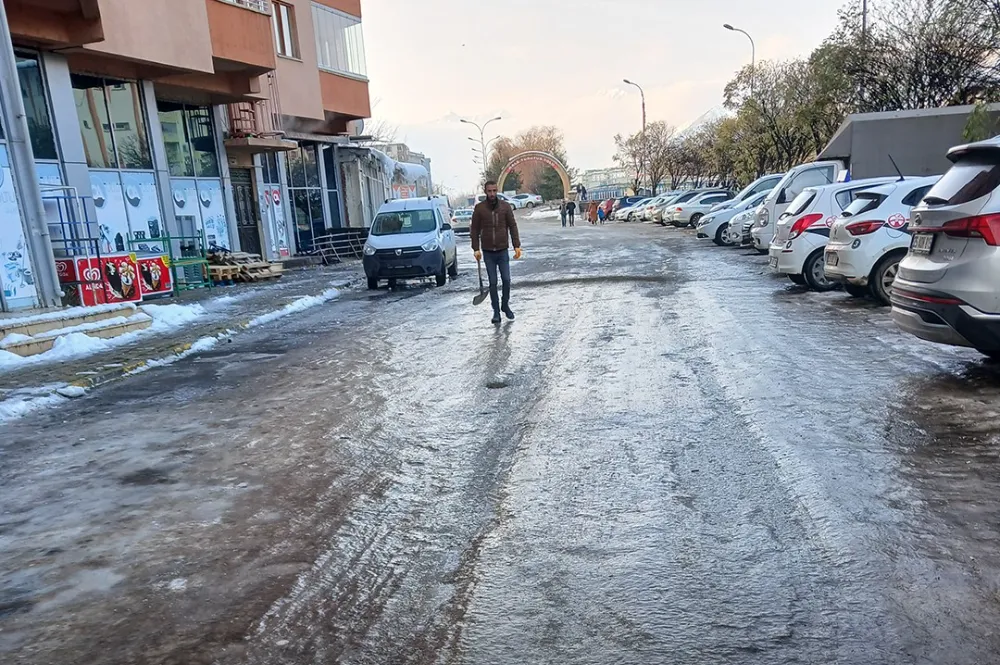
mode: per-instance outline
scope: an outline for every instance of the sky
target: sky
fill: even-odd
[[[478,130],[459,121],[463,118],[481,122],[500,115],[503,119],[488,126],[486,140],[499,134],[512,135],[533,125],[555,125],[564,132],[568,166],[582,170],[613,166],[615,133],[630,134],[642,129],[640,91],[623,83],[625,77],[643,86],[649,123],[660,119],[681,128],[722,103],[723,86],[752,58],[749,39],[721,27],[727,22],[753,35],[758,61],[806,56],[835,28],[840,0],[363,0],[363,24],[373,118],[398,126],[397,139],[431,158],[434,182],[454,192],[472,192],[480,179],[471,148],[478,144]]]

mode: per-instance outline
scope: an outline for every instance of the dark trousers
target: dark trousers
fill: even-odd
[[[495,313],[508,306],[510,295],[510,258],[507,250],[500,251],[484,251],[483,256],[488,277],[491,303]],[[498,271],[503,282],[502,289],[502,302],[498,295]]]
[[[575,213],[571,211],[568,215],[569,220],[569,224],[571,227],[574,226],[575,222]]]

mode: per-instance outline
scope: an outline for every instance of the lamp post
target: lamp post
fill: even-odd
[[[646,106],[644,92],[640,85],[627,79],[622,79],[625,84],[634,86],[639,89],[641,98],[642,110],[642,131],[641,135],[642,145],[640,155],[640,171],[641,173],[639,185],[641,190],[642,181],[641,176],[645,175],[646,139]]]
[[[501,120],[503,118],[498,116],[487,121],[482,125],[466,119],[460,119],[460,122],[474,126],[479,130],[480,136],[480,143],[482,150],[484,163],[483,166],[483,176],[485,181],[486,175],[486,152],[485,129],[492,122]]]
[[[729,24],[724,24],[724,28],[731,31],[742,33],[750,40],[752,53],[750,80],[750,97],[754,98],[755,68],[755,43],[751,36],[744,30],[735,27]]]

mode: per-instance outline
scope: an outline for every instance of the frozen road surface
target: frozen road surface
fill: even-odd
[[[924,344],[895,331],[885,310],[838,293],[812,294],[768,274],[761,258],[700,243],[687,232],[635,224],[568,229],[530,220],[521,226],[527,257],[514,265],[516,321],[492,327],[488,306],[472,307],[476,278],[466,250],[462,277],[445,287],[355,293],[302,315],[257,328],[210,352],[129,379],[48,412],[0,426],[0,662],[5,665],[656,664],[963,664],[1000,662],[1000,465],[1000,369],[971,353]]]

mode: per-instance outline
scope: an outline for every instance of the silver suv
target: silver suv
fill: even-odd
[[[974,347],[988,356],[1000,358],[1000,188],[1000,136],[986,141],[952,148],[947,155],[954,164],[913,210],[909,230],[912,235],[909,251],[901,262],[891,292],[892,316],[898,326],[922,339],[945,344]]]

